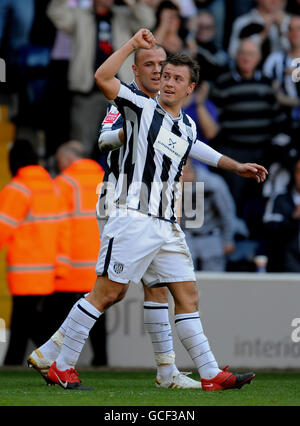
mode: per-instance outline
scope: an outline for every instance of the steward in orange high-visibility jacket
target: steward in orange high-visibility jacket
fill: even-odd
[[[46,295],[55,292],[55,275],[64,280],[68,279],[69,269],[69,226],[63,202],[55,183],[47,171],[39,165],[30,165],[19,169],[16,175],[0,192],[0,249],[7,246],[7,278],[9,289],[12,295]]]
[[[61,292],[69,292],[84,293],[90,291],[95,283],[96,277],[95,267],[100,246],[99,233],[96,217],[97,190],[97,186],[103,179],[104,175],[104,171],[98,163],[90,159],[82,158],[84,154],[82,143],[75,141],[70,141],[59,148],[57,152],[57,157],[58,167],[61,172],[55,180],[65,201],[71,225],[70,258],[70,274],[68,278],[59,277],[56,281],[56,291]]]
[[[56,154],[58,168],[61,173],[55,180],[66,203],[71,228],[70,251],[70,274],[68,279],[59,276],[56,280],[56,292],[54,296],[56,326],[60,326],[68,312],[77,300],[93,288],[96,278],[95,266],[97,261],[100,244],[99,233],[96,217],[97,187],[104,177],[104,171],[98,163],[92,160],[85,158],[84,145],[77,141],[70,141],[60,146]],[[107,365],[105,313],[98,320],[90,332],[90,340],[93,352],[92,365]]]
[[[47,309],[50,304],[50,300],[55,290],[55,276],[67,279],[70,267],[69,260],[70,227],[64,206],[64,202],[54,181],[46,170],[38,164],[38,158],[30,142],[23,140],[18,140],[13,145],[9,154],[10,168],[13,178],[0,192],[0,249],[7,246],[7,280],[9,289],[12,296],[12,308],[9,345],[4,361],[4,365],[22,365],[28,341],[30,338],[38,346],[42,343],[43,335],[51,333],[51,322],[53,311]]]

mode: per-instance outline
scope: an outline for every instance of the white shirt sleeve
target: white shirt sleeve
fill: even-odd
[[[210,166],[217,167],[218,167],[218,163],[220,159],[223,155],[209,146],[205,143],[199,140],[196,140],[192,147],[189,155],[193,158]]]
[[[99,137],[98,144],[100,152],[105,153],[117,149],[119,149],[123,144],[119,137],[119,129],[115,129],[117,130],[106,131],[102,132]]]
[[[125,83],[121,82],[120,87],[118,94],[116,98],[113,102],[117,107],[117,108],[126,106],[130,108],[132,108],[132,104],[141,109],[145,108],[145,104],[149,98],[148,96],[139,91],[136,91],[127,85]]]

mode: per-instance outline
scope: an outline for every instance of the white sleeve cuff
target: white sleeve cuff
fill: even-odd
[[[200,141],[201,140],[196,140],[196,141],[193,145],[190,152],[190,157],[191,157],[210,166],[217,167],[218,167],[218,163],[220,159],[223,155],[209,146],[205,143]]]
[[[113,150],[118,149],[123,145],[123,143],[120,139],[119,137],[119,133],[120,129],[115,129],[117,130],[111,130],[105,131],[101,133],[98,141],[98,145],[100,150],[100,152],[106,153]]]

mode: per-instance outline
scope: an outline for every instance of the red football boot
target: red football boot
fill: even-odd
[[[92,390],[89,388],[82,386],[81,381],[79,378],[78,372],[73,368],[68,369],[63,371],[57,369],[56,362],[53,362],[51,365],[47,375],[48,380],[53,384],[57,384],[65,389],[82,390]]]
[[[203,390],[208,391],[220,390],[235,389],[235,388],[239,389],[246,383],[250,384],[251,380],[255,377],[255,373],[252,372],[243,374],[235,374],[226,371],[229,366],[226,366],[217,376],[211,379],[201,379],[202,387]]]

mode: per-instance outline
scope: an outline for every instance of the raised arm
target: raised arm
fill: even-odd
[[[119,49],[110,56],[97,70],[95,74],[95,79],[98,86],[105,95],[107,99],[112,100],[116,98],[119,92],[120,86],[120,80],[115,77],[121,67],[129,55],[133,53],[136,50],[141,48],[146,49],[151,49],[155,44],[155,39],[152,33],[147,29],[141,29]]]

